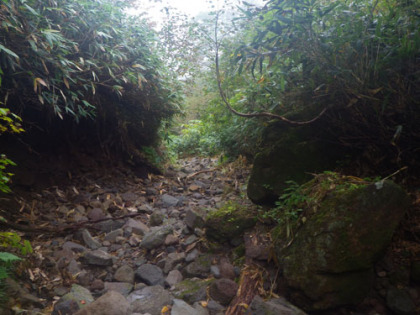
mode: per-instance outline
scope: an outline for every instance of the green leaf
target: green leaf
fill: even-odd
[[[7,48],[1,44],[0,45],[0,51],[3,51],[8,54],[16,58],[17,59],[19,59],[19,56],[15,53]]]
[[[18,261],[22,259],[10,253],[6,252],[0,252],[0,261],[7,262],[9,262]]]

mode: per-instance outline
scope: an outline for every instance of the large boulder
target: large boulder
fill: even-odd
[[[248,197],[254,202],[258,204],[270,204],[274,203],[287,187],[287,181],[294,181],[301,184],[307,181],[311,178],[310,173],[318,173],[327,170],[334,169],[337,161],[342,158],[345,154],[342,147],[339,148],[331,143],[334,143],[328,140],[328,136],[317,123],[301,127],[286,127],[280,124],[271,124],[265,130],[262,141],[260,145],[261,149],[255,158],[247,189]]]
[[[356,181],[348,176],[334,179],[325,178],[321,181],[313,180],[313,186],[308,188],[312,195],[323,195],[322,199],[313,200],[313,207],[302,214],[300,221],[294,224],[280,224],[272,231],[277,259],[283,269],[283,275],[291,292],[291,302],[309,311],[323,310],[338,306],[360,302],[370,290],[374,264],[380,259],[390,242],[395,229],[404,215],[409,203],[409,198],[401,187],[390,181],[383,181],[373,184]]]

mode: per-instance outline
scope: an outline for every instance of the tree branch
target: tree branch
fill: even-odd
[[[273,119],[280,120],[291,125],[304,125],[312,123],[319,119],[327,110],[325,107],[317,116],[310,120],[306,121],[294,121],[287,118],[283,116],[268,112],[243,113],[236,110],[232,107],[222,87],[222,82],[220,73],[219,54],[220,43],[218,40],[218,24],[219,16],[217,12],[215,23],[215,57],[216,75],[219,93],[221,97],[223,102],[229,110],[229,111],[238,116],[247,118],[260,117],[267,117]]]

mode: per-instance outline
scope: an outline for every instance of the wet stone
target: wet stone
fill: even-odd
[[[233,281],[229,279],[218,279],[210,285],[209,293],[212,298],[221,304],[226,306],[229,305],[230,301],[235,297],[238,289],[238,285]]]

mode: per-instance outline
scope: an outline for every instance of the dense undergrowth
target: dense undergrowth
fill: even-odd
[[[374,1],[338,1],[328,2],[317,0],[295,1],[271,0],[262,8],[250,6],[241,7],[242,15],[232,21],[230,35],[219,25],[219,31],[222,35],[220,44],[221,84],[232,107],[241,112],[254,113],[269,111],[299,121],[313,118],[323,110],[328,109],[323,118],[323,129],[330,134],[335,143],[355,152],[376,172],[388,172],[407,165],[415,169],[420,145],[420,130],[417,122],[419,117],[420,21],[419,9],[415,2],[386,0]],[[235,116],[228,112],[217,93],[217,82],[210,68],[205,80],[197,83],[197,90],[208,92],[211,97],[204,102],[192,104],[196,115],[178,130],[174,146],[177,152],[211,154],[224,151],[231,155],[246,154],[252,156],[256,151],[260,134],[269,120],[247,119]],[[207,24],[208,28],[214,27],[216,17]]]

